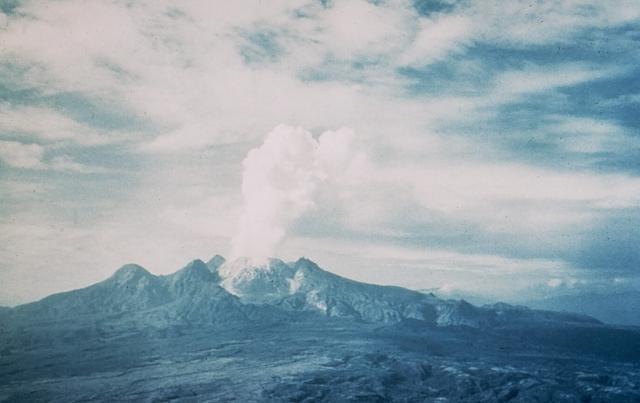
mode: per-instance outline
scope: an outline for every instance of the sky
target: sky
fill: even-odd
[[[362,281],[477,295],[510,301],[571,293],[640,290],[640,4],[636,1],[403,1],[399,0],[269,1],[40,1],[0,0],[0,305],[14,305],[100,281],[127,262],[135,262],[155,273],[171,273],[193,259],[250,254],[294,259],[306,255],[328,270]]]

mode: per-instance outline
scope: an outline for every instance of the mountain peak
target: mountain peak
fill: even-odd
[[[198,267],[196,268],[205,267],[206,269],[206,264],[200,259],[194,259],[185,266],[184,269],[189,268]]]
[[[320,267],[313,261],[312,260],[305,257],[301,257],[292,265],[297,268],[301,267],[305,267],[313,269],[320,269]]]
[[[242,296],[253,302],[258,301],[262,302],[266,300],[288,294],[289,288],[289,282],[295,272],[294,268],[278,258],[270,258],[265,261],[256,261],[250,258],[242,257],[227,262],[220,267],[218,272],[222,280],[221,284],[226,290],[235,295]]]
[[[231,261],[227,261],[219,267],[218,272],[222,278],[229,278],[245,273],[259,271],[271,272],[281,270],[291,270],[290,266],[280,259],[272,257],[265,260],[257,260],[247,257],[239,257]]]
[[[150,272],[143,268],[143,267],[136,264],[131,263],[124,265],[115,272],[112,277],[114,279],[121,283],[140,278],[145,277],[152,276]]]
[[[202,290],[212,286],[217,286],[220,279],[216,272],[211,272],[205,263],[201,259],[197,259],[190,262],[181,269],[163,278],[171,295],[179,297],[193,295]]]
[[[218,254],[217,254],[207,261],[206,265],[210,271],[215,272],[217,271],[219,267],[223,265],[226,261],[226,259],[222,256]]]
[[[195,259],[189,263],[184,267],[173,274],[172,276],[175,281],[186,279],[192,280],[205,281],[211,281],[216,279],[213,274],[208,267],[203,261],[199,259]]]

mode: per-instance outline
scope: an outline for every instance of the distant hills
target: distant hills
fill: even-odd
[[[525,301],[525,304],[533,308],[560,311],[567,311],[579,313],[594,317],[606,323],[640,326],[640,291],[631,291],[612,292],[608,294],[598,293],[589,293],[577,295],[564,295],[534,300]]]

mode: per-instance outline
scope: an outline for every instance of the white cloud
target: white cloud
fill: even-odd
[[[5,12],[0,11],[0,29],[5,29],[7,25],[8,21],[8,18],[6,14],[3,13]]]
[[[28,199],[36,195],[41,197],[49,192],[55,187],[48,183],[13,180],[9,179],[0,181],[0,192],[9,200],[19,200]]]
[[[76,162],[71,157],[67,156],[59,156],[51,158],[47,165],[51,169],[57,171],[67,171],[79,173],[102,173],[107,171],[101,167],[90,166]]]
[[[553,44],[570,42],[583,30],[613,27],[635,21],[640,17],[640,8],[637,3],[631,0],[622,2],[582,1],[569,0],[550,2],[534,2],[523,0],[505,2],[497,0],[470,3],[470,7],[460,11],[466,15],[475,17],[478,37],[483,41],[520,46]]]
[[[556,138],[552,139],[567,150],[572,152],[585,153],[616,152],[620,149],[630,151],[640,147],[635,141],[633,137],[627,135],[627,130],[623,127],[614,122],[598,119],[582,117],[566,116],[550,116],[550,122],[546,128]]]
[[[6,164],[14,168],[37,169],[43,169],[45,166],[42,161],[44,153],[44,148],[37,144],[25,144],[18,142],[0,140],[0,159]]]
[[[126,6],[99,2],[62,2],[40,7],[37,2],[22,5],[21,12],[28,17],[12,17],[3,38],[3,54],[23,63],[46,67],[30,69],[26,76],[30,83],[46,92],[79,91],[120,105],[153,122],[158,129],[148,136],[138,136],[144,151],[169,153],[184,152],[211,145],[256,140],[255,133],[266,132],[275,122],[284,121],[311,127],[356,126],[392,107],[395,116],[407,114],[408,107],[418,123],[427,123],[445,113],[459,117],[467,116],[467,104],[482,105],[497,101],[505,102],[519,94],[543,91],[584,81],[608,73],[588,71],[580,66],[560,66],[555,70],[513,72],[498,78],[498,90],[492,95],[476,99],[457,99],[432,114],[423,99],[412,103],[406,100],[402,88],[406,83],[393,72],[398,62],[421,64],[444,58],[470,41],[484,40],[477,33],[477,27],[499,17],[481,9],[457,10],[455,15],[438,14],[420,18],[408,2],[383,2],[377,5],[363,0],[338,1],[326,9],[316,3],[275,2],[267,6],[256,0],[225,5],[223,13],[195,1],[175,6],[162,2]],[[277,33],[275,40],[283,47],[276,63],[252,66],[245,64],[239,48],[246,33],[262,29]],[[325,71],[324,61],[333,59],[339,67],[335,83],[300,82],[298,75],[310,68]],[[379,65],[358,69],[350,64],[355,56],[369,60],[379,58]],[[364,85],[341,81],[345,77],[364,78]],[[48,135],[61,138],[67,130],[58,130]],[[52,47],[40,38],[48,38],[59,45]],[[445,104],[444,99],[429,102]],[[426,113],[413,113],[422,107]],[[542,8],[539,13],[553,12]],[[82,18],[89,13],[95,18]],[[398,105],[389,105],[392,98]],[[404,119],[405,125],[414,120]]]
[[[369,161],[363,175],[343,193],[322,199],[325,214],[331,214],[332,222],[324,221],[335,232],[359,233],[408,240],[425,234],[446,237],[445,233],[437,235],[438,230],[448,232],[439,222],[457,223],[469,228],[480,228],[488,234],[508,234],[515,242],[526,238],[528,243],[557,243],[555,247],[563,248],[577,226],[585,226],[613,209],[633,208],[640,204],[640,178],[624,174],[567,171],[565,172],[510,162],[492,162],[472,161],[453,156],[446,160],[427,153],[427,160],[418,163],[413,160]],[[530,237],[536,233],[536,242]]]
[[[364,56],[385,54],[403,45],[406,40],[406,27],[411,25],[413,16],[409,8],[400,4],[386,5],[384,3],[376,4],[363,0],[346,0],[335,2],[329,9],[319,15],[319,24],[323,31],[321,38],[327,49],[333,56],[345,59]]]
[[[178,17],[170,15],[171,7],[164,3],[136,4],[129,7],[99,2],[82,3],[81,7],[72,1],[39,6],[35,3],[23,6],[21,12],[29,17],[13,17],[3,40],[3,54],[25,64],[47,67],[42,69],[30,69],[25,76],[28,83],[46,93],[61,91],[79,91],[102,100],[120,105],[153,122],[157,128],[151,136],[139,137],[144,151],[170,153],[193,150],[204,146],[256,139],[255,133],[267,131],[276,121],[286,121],[310,127],[338,127],[352,122],[355,115],[362,121],[382,108],[387,109],[386,97],[398,91],[398,78],[386,67],[362,69],[355,75],[365,77],[365,86],[341,81],[342,77],[351,74],[350,60],[357,55],[365,58],[395,55],[411,41],[411,33],[418,21],[415,11],[407,4],[376,5],[362,0],[339,2],[325,10],[320,4],[294,5],[284,2],[272,3],[267,7],[259,2],[244,4],[225,5],[225,13],[219,13],[196,2],[178,5]],[[246,66],[239,48],[246,34],[261,29],[274,31],[283,48],[278,62],[267,65]],[[325,60],[333,58],[348,71],[338,76],[338,82],[304,82],[297,75],[311,67],[320,68]],[[53,48],[40,38],[59,44]],[[295,17],[294,9],[307,17]],[[86,12],[95,18],[81,18]]]
[[[5,103],[0,105],[0,131],[7,133],[15,133],[23,135],[31,135],[36,136],[40,140],[52,142],[61,141],[68,141],[82,145],[94,145],[105,144],[114,140],[95,132],[96,131],[69,118],[51,109],[28,106],[13,106]]]
[[[26,144],[21,142],[0,140],[0,160],[12,168],[26,169],[64,171],[70,171],[80,173],[95,173],[105,171],[101,168],[95,167],[90,167],[76,162],[68,156],[60,156],[54,157],[48,160],[45,159],[45,148],[38,144]]]
[[[605,68],[595,68],[582,63],[566,63],[555,65],[528,65],[521,69],[506,71],[501,73],[495,77],[492,91],[489,95],[490,101],[502,103],[511,102],[525,95],[543,93],[564,87],[568,87],[606,77],[610,77],[619,73],[619,69]]]
[[[427,19],[421,19],[420,22],[419,30],[411,46],[399,57],[399,63],[408,65],[419,66],[424,66],[442,59],[461,48],[467,42],[472,39],[472,25],[469,17],[455,16],[441,16],[435,20]]]
[[[622,174],[606,174],[563,172],[511,163],[499,164],[458,162],[452,163],[405,167],[391,172],[388,180],[403,178],[413,184],[414,194],[425,207],[448,214],[472,219],[481,223],[488,229],[500,231],[518,231],[534,229],[540,231],[564,228],[593,218],[594,210],[612,208],[630,208],[640,204],[640,179]]]

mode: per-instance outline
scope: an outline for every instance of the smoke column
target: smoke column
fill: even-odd
[[[236,257],[248,257],[258,262],[274,255],[278,246],[282,241],[291,225],[306,212],[315,207],[314,199],[318,188],[344,172],[356,155],[353,144],[354,140],[354,132],[347,128],[322,133],[316,141],[310,132],[300,127],[279,125],[267,135],[262,145],[250,151],[243,162],[242,194],[243,200],[243,210],[239,221],[238,230],[232,241],[232,254]]]

